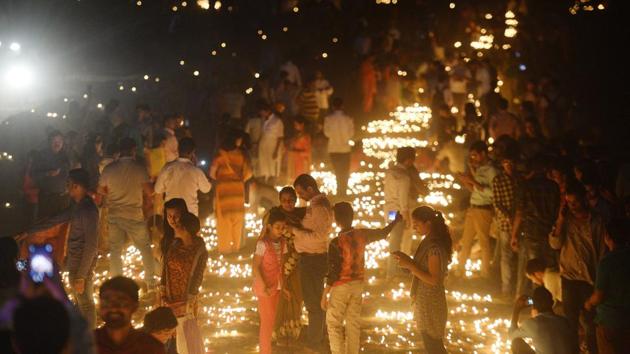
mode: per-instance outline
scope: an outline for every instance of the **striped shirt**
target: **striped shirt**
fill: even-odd
[[[304,89],[300,94],[298,99],[299,111],[300,115],[309,120],[313,121],[319,119],[319,108],[317,100],[317,92],[313,90],[308,90]]]

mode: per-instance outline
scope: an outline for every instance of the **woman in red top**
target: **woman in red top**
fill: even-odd
[[[258,308],[260,317],[259,346],[260,353],[265,354],[271,354],[272,350],[272,336],[280,294],[283,290],[283,270],[284,258],[287,252],[287,247],[283,237],[282,237],[286,227],[286,215],[277,209],[273,209],[270,213],[268,220],[263,229],[262,235],[257,242],[253,260],[253,271],[254,281],[253,290],[258,299]]]
[[[205,352],[199,329],[196,322],[197,314],[197,298],[207,264],[208,254],[204,240],[198,236],[200,228],[199,219],[187,211],[184,199],[175,198],[168,201],[164,206],[166,217],[164,231],[164,236],[161,242],[161,248],[163,259],[163,270],[160,290],[160,297],[162,304],[171,308],[178,320],[177,335],[177,351],[181,354],[201,354]]]

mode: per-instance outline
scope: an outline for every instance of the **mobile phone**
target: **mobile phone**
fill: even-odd
[[[410,258],[407,254],[401,251],[394,251],[390,253],[392,254],[390,255],[394,255],[399,257],[403,257]]]
[[[528,297],[527,300],[527,302],[526,302],[528,306],[532,306],[533,304],[533,299],[530,297]]]
[[[38,283],[44,282],[45,276],[52,277],[54,268],[52,255],[53,249],[52,245],[48,244],[43,245],[29,245],[29,259],[28,263],[29,267],[29,274],[33,282]]]
[[[397,211],[389,211],[388,214],[388,220],[390,221],[394,221],[396,219]]]

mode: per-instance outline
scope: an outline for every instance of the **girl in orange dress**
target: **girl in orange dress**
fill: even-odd
[[[230,134],[223,143],[210,168],[210,177],[216,182],[215,195],[215,210],[217,226],[218,244],[218,251],[222,254],[228,254],[238,252],[241,247],[241,242],[245,213],[245,182],[252,177],[251,165],[241,147],[242,138],[234,134]]]
[[[293,122],[293,126],[295,131],[295,135],[292,139],[288,147],[287,164],[287,176],[291,182],[298,176],[302,174],[307,174],[310,172],[312,147],[311,144],[311,137],[305,130],[305,121],[300,118],[296,118]]]

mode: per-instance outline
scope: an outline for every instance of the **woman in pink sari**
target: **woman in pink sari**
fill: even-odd
[[[253,271],[254,281],[253,290],[258,299],[258,309],[260,318],[259,345],[260,354],[272,354],[272,337],[276,316],[277,307],[284,284],[283,271],[284,257],[288,251],[286,243],[282,237],[286,226],[286,216],[278,210],[273,210],[270,214],[266,225],[264,226],[262,234],[257,243],[253,261]]]

